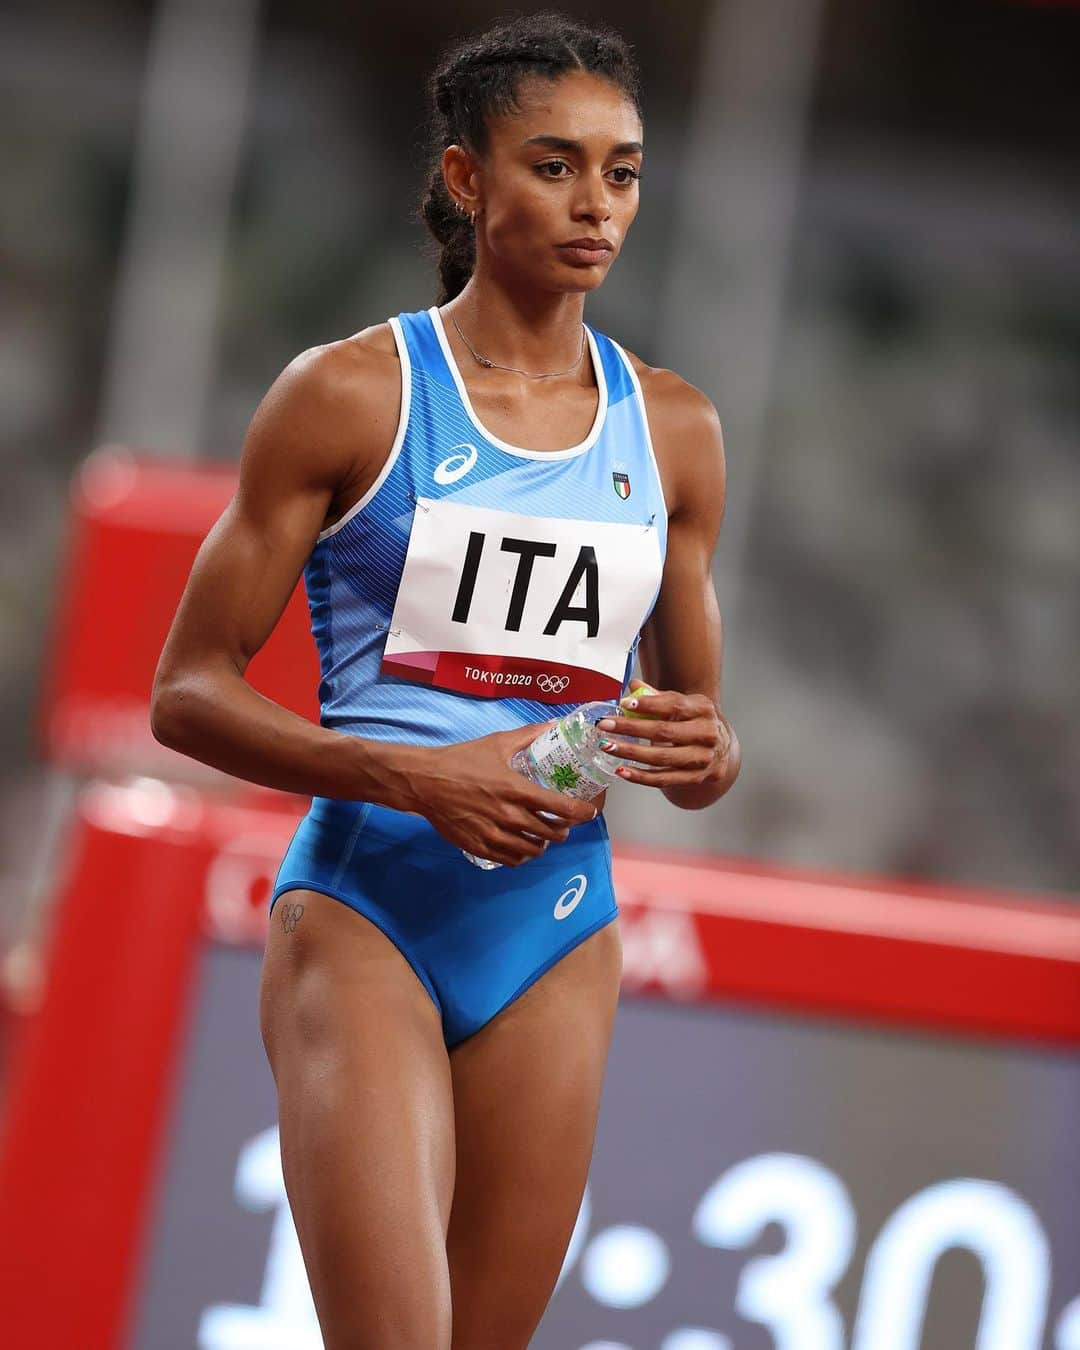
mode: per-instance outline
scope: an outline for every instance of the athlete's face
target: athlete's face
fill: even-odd
[[[642,160],[642,125],[633,105],[613,83],[589,73],[574,71],[553,82],[536,78],[526,80],[519,92],[519,111],[494,120],[489,127],[489,148],[479,165],[475,180],[482,209],[477,219],[478,246],[485,251],[489,264],[503,274],[549,291],[580,292],[598,288],[619,251],[639,205],[638,177]]]

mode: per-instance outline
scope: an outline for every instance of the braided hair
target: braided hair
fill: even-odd
[[[541,12],[502,21],[483,32],[455,44],[444,53],[428,84],[431,106],[429,178],[419,214],[441,248],[438,264],[441,290],[437,303],[443,305],[462,291],[475,267],[475,237],[473,225],[457,208],[444,183],[441,164],[445,148],[457,143],[481,155],[488,147],[488,119],[516,111],[521,80],[531,76],[552,80],[574,69],[602,75],[623,91],[641,116],[642,104],[639,74],[630,47],[621,36],[605,26],[589,26],[554,12]]]

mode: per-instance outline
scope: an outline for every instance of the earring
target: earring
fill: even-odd
[[[472,210],[469,214],[470,225],[475,229],[475,224],[477,212],[476,210]]]

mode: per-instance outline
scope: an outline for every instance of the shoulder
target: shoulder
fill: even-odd
[[[656,425],[682,433],[691,433],[708,441],[714,438],[719,441],[721,437],[719,416],[714,405],[703,392],[670,369],[650,366],[633,353],[627,350],[626,354],[639,380],[655,435]]]
[[[667,495],[678,505],[706,493],[710,497],[719,497],[718,506],[722,509],[726,478],[722,429],[717,409],[703,392],[670,369],[649,365],[627,350],[627,356],[640,382],[651,434]]]
[[[268,399],[330,413],[336,408],[383,396],[400,377],[397,349],[389,323],[384,323],[364,330],[348,338],[307,349],[292,360],[272,386]]]
[[[294,358],[275,380],[253,417],[244,456],[262,457],[269,453],[301,455],[313,478],[338,483],[343,472],[352,471],[357,461],[386,451],[394,437],[401,400],[401,374],[396,345],[389,323],[378,324],[345,339],[310,348]]]

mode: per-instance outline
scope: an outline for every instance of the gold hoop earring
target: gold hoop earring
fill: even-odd
[[[475,225],[477,213],[474,209],[469,215],[470,224],[475,230]]]

